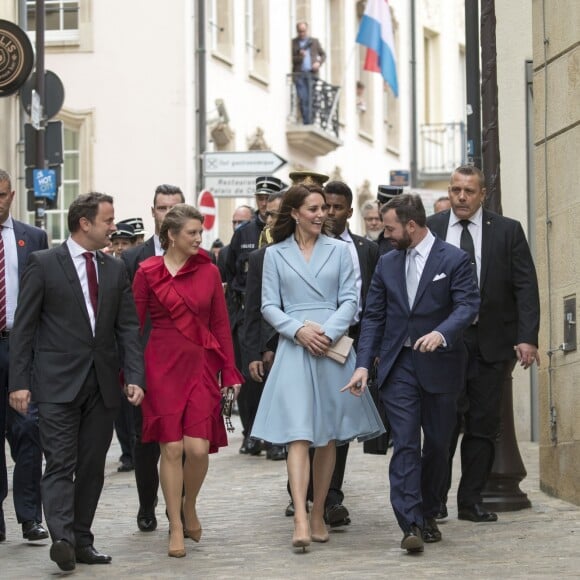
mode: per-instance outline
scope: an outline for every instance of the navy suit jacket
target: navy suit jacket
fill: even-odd
[[[47,235],[45,231],[39,228],[31,226],[22,222],[13,219],[13,223],[18,260],[18,267],[19,277],[23,273],[27,262],[28,256],[33,252],[49,248],[48,245]]]
[[[409,307],[406,286],[405,264],[406,252],[401,250],[389,252],[380,258],[368,292],[357,354],[357,367],[371,368],[375,357],[379,356],[378,384],[382,387],[408,337],[412,344],[422,336],[436,330],[444,336],[447,345],[431,353],[412,352],[417,377],[421,385],[427,392],[440,393],[459,391],[464,382],[466,353],[462,338],[463,332],[475,319],[479,306],[479,295],[472,276],[470,263],[466,253],[436,238],[424,267],[413,306]]]

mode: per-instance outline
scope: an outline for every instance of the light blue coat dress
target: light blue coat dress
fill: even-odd
[[[251,436],[280,446],[296,440],[309,440],[314,447],[323,446],[333,439],[339,444],[357,438],[361,441],[373,438],[384,432],[383,424],[368,391],[360,398],[339,390],[351,379],[355,363],[355,354],[353,349],[345,364],[340,364],[326,357],[314,357],[303,347],[294,341],[294,336],[306,319],[321,324],[327,336],[334,342],[347,332],[358,307],[358,299],[353,262],[346,243],[321,235],[316,241],[309,263],[305,260],[293,236],[268,248],[265,255],[262,285],[262,315],[279,334],[279,341],[273,366],[266,382],[252,430]]]

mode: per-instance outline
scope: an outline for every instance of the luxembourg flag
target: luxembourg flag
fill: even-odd
[[[389,84],[396,98],[398,95],[398,87],[392,23],[388,0],[367,0],[364,14],[362,18],[356,42],[368,48],[364,66],[364,70],[381,73],[385,82]]]

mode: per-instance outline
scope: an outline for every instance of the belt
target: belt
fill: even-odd
[[[6,329],[5,329],[1,331],[0,332],[0,340],[8,340],[9,338],[10,331]]]

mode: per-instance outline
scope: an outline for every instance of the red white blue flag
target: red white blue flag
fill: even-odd
[[[364,70],[381,73],[385,82],[389,84],[395,96],[398,97],[398,86],[394,45],[394,40],[392,23],[388,0],[367,0],[364,14],[362,18],[356,42],[367,47],[367,52],[364,66]]]

